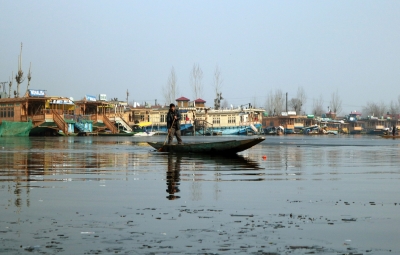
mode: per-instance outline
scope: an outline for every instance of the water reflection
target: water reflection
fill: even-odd
[[[163,161],[156,158],[161,157],[167,159],[166,176],[166,191],[168,194],[167,199],[172,200],[178,199],[182,196],[177,194],[181,191],[179,186],[181,181],[191,182],[190,189],[190,197],[192,201],[197,201],[202,199],[202,182],[207,181],[211,181],[215,183],[214,187],[215,191],[215,199],[218,199],[219,188],[218,183],[222,181],[261,181],[265,179],[259,176],[263,176],[262,169],[258,163],[245,157],[236,155],[228,157],[224,156],[217,156],[188,154],[184,155],[180,154],[154,154],[155,159],[154,162]]]
[[[84,139],[76,140],[70,137],[63,138],[41,139],[36,139],[13,137],[13,138],[0,138],[0,184],[5,183],[0,187],[4,190],[7,186],[7,193],[14,195],[8,202],[8,206],[13,205],[18,208],[23,206],[30,207],[30,193],[33,188],[54,188],[61,187],[51,182],[92,181],[121,180],[127,180],[127,176],[133,167],[139,167],[146,163],[148,156],[147,154],[135,154],[128,150],[120,150],[120,148],[130,148],[131,143],[116,141],[98,141],[94,144],[91,137]]]
[[[179,156],[179,155],[175,157],[171,154],[168,155],[167,171],[166,176],[167,190],[166,190],[168,194],[167,199],[172,200],[178,199],[181,197],[176,195],[175,194],[180,192],[179,188],[181,165],[182,156]]]
[[[331,147],[326,141],[321,144],[309,144],[312,140],[299,140],[295,143],[291,140],[279,140],[263,143],[237,156],[227,157],[194,154],[182,155],[164,154],[155,152],[145,143],[132,141],[129,137],[108,139],[92,137],[61,137],[59,138],[42,138],[38,139],[24,138],[0,139],[0,178],[1,190],[7,191],[12,197],[7,203],[17,207],[30,206],[29,196],[34,188],[64,188],[74,181],[99,181],[102,185],[107,181],[143,181],[151,179],[164,179],[158,188],[163,200],[167,194],[167,199],[173,200],[185,197],[193,201],[203,200],[204,188],[214,189],[213,198],[218,201],[222,182],[245,181],[265,181],[288,180],[292,181],[317,180],[340,180],[346,174],[370,174],[399,173],[398,166],[400,162],[400,146],[394,144],[375,146],[368,139],[365,146],[346,146],[339,144]],[[212,182],[212,186],[207,186],[207,182]],[[377,175],[371,178],[383,178]]]

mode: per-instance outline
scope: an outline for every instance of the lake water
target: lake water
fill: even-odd
[[[317,137],[295,136],[269,137],[262,143],[234,157],[218,157],[195,155],[171,155],[155,152],[145,141],[164,141],[165,136],[146,138],[120,137],[62,137],[0,138],[0,253],[9,254],[35,253],[40,254],[219,254],[400,254],[400,140],[384,139],[372,136],[329,136]],[[248,137],[184,137],[184,141],[211,141],[227,139],[242,139]]]

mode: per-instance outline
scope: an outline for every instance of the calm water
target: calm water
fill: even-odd
[[[146,144],[147,140],[164,141],[165,137],[142,138],[114,137],[0,138],[0,253],[9,254],[37,253],[42,254],[215,254],[303,254],[312,252],[322,254],[400,254],[400,141],[369,136],[329,136],[319,137],[287,136],[283,137],[269,137],[261,144],[232,158],[195,155],[170,155],[156,152]],[[243,137],[185,137],[185,142],[203,140],[243,139]]]

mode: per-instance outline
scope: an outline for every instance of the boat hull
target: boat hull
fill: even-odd
[[[233,140],[216,142],[198,143],[192,143],[180,145],[178,144],[169,145],[165,145],[162,143],[157,143],[149,142],[147,143],[158,151],[162,152],[179,153],[197,153],[219,155],[235,154],[248,149],[260,143],[266,139],[263,136],[258,138],[242,140]]]
[[[400,135],[394,135],[396,136],[390,135],[383,135],[380,137],[388,139],[400,139]]]

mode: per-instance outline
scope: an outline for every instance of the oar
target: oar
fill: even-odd
[[[170,134],[170,132],[174,124],[175,120],[175,118],[172,123],[171,127],[168,131],[167,138],[166,138],[164,143],[163,146],[158,149],[158,152],[161,152],[166,143],[168,138]]]

